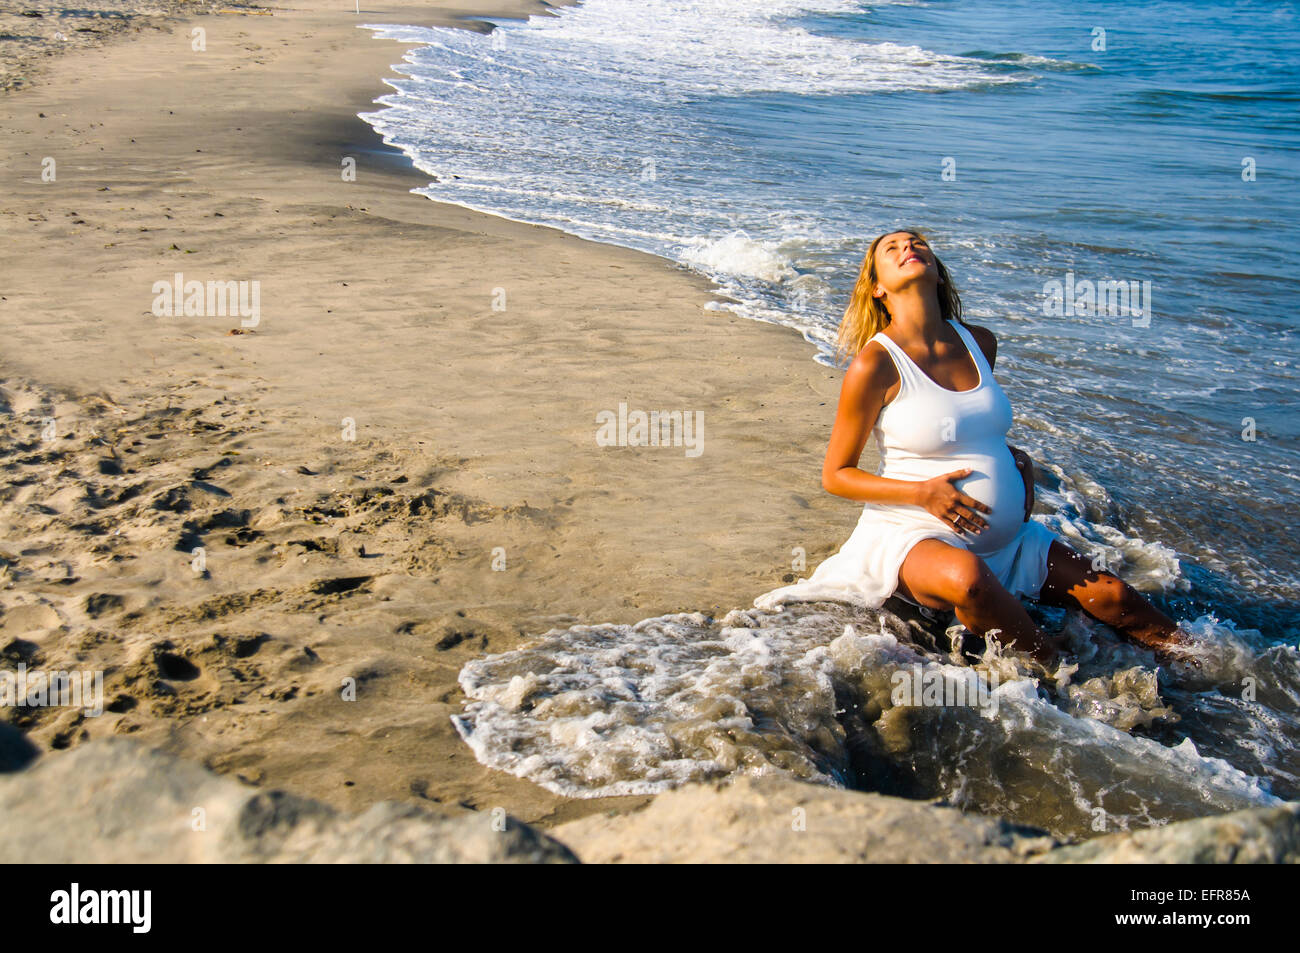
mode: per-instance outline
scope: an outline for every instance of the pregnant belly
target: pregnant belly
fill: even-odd
[[[968,476],[952,482],[957,489],[990,507],[991,512],[980,514],[989,526],[976,535],[962,534],[972,552],[981,554],[996,551],[1011,542],[1023,527],[1025,494],[1023,479],[1009,450],[1004,446],[1002,452],[993,454],[959,454],[937,458],[920,458],[909,461],[904,465],[886,468],[880,475],[898,479],[921,480],[968,467],[973,471]],[[922,510],[923,514],[939,525],[947,525]]]

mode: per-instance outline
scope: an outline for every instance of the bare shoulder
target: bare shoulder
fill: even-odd
[[[861,390],[875,389],[883,391],[897,381],[898,377],[896,367],[891,356],[885,347],[876,341],[870,341],[856,356],[850,364],[845,373],[845,386]]]
[[[985,327],[973,325],[963,320],[961,324],[970,332],[980,347],[990,367],[994,366],[997,350],[997,339],[993,332]]]
[[[891,399],[900,381],[893,359],[886,348],[878,342],[872,340],[857,354],[846,370],[842,385],[842,406],[861,408],[870,414],[872,408],[878,408]]]

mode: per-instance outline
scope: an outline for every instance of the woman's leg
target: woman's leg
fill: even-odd
[[[1111,573],[1095,569],[1086,557],[1057,539],[1049,548],[1047,577],[1038,598],[1040,602],[1053,606],[1080,609],[1091,617],[1112,627],[1125,636],[1148,647],[1159,650],[1181,641],[1176,634],[1177,624],[1156,608],[1140,593]]]
[[[921,605],[944,611],[954,610],[962,624],[977,635],[983,635],[993,629],[999,629],[999,641],[1026,651],[1042,661],[1050,661],[1061,646],[1058,640],[1049,638],[1036,626],[1019,600],[1005,589],[983,560],[968,550],[934,539],[926,539],[917,543],[906,556],[899,572],[899,587],[904,595]]]

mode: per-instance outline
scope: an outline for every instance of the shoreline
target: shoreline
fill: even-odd
[[[468,659],[506,650],[559,624],[630,622],[675,611],[727,611],[788,580],[792,546],[815,564],[846,538],[856,512],[820,493],[817,467],[838,389],[838,375],[812,361],[798,332],[702,308],[718,297],[709,281],[663,258],[410,195],[427,178],[356,115],[380,96],[395,53],[358,22],[456,26],[487,33],[482,17],[546,11],[544,1],[446,7],[399,3],[345,18],[313,2],[270,8],[271,16],[206,16],[207,50],[192,58],[181,28],[59,56],[36,85],[0,98],[12,143],[4,171],[14,188],[0,209],[12,270],[0,295],[6,333],[4,461],[13,483],[0,511],[6,527],[3,642],[28,664],[102,667],[110,710],[98,719],[41,711],[22,727],[46,751],[123,733],[231,776],[357,810],[382,799],[414,800],[450,814],[496,807],[544,827],[607,810],[635,811],[650,797],[572,800],[480,766],[449,723],[464,703],[455,677]],[[259,280],[262,312],[251,333],[232,335],[239,319],[151,315],[151,285],[179,272],[200,280]],[[670,448],[597,446],[595,414],[620,406],[702,412],[706,450],[697,460]],[[356,156],[356,182],[341,181],[339,160]],[[51,445],[34,436],[51,417],[59,434]],[[57,160],[57,180],[41,182],[43,158]],[[343,679],[357,685],[356,702],[339,700]],[[194,548],[205,549],[206,569],[193,571]],[[498,287],[509,303],[504,313],[491,308]]]

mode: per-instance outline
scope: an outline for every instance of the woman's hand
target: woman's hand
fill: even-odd
[[[1008,446],[1010,451],[1022,476],[1025,486],[1025,501],[1024,522],[1029,520],[1035,500],[1035,484],[1033,463],[1028,454],[1017,448]]]
[[[973,473],[972,468],[964,468],[917,483],[916,504],[959,532],[965,532],[975,535],[987,527],[987,522],[978,513],[991,513],[991,507],[961,492],[951,482]]]

